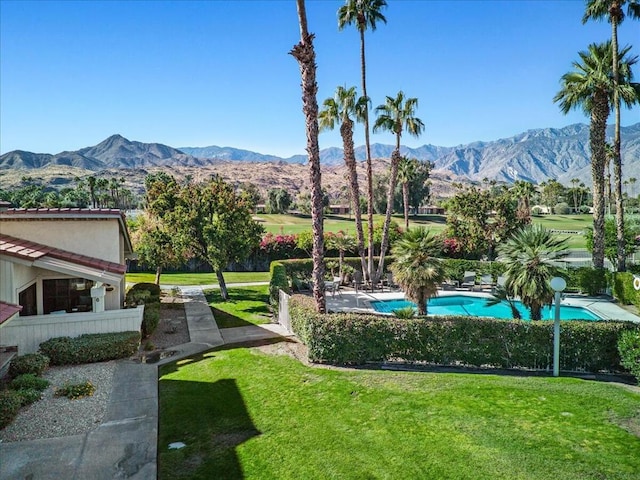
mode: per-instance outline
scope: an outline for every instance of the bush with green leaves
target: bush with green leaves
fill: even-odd
[[[89,381],[84,381],[77,383],[68,383],[63,386],[56,389],[55,394],[57,396],[64,396],[70,399],[77,399],[88,396],[92,396],[94,394],[96,387]]]
[[[160,312],[161,304],[158,302],[154,302],[152,303],[148,303],[144,305],[144,310],[142,323],[141,328],[143,337],[149,337],[156,329],[159,323],[160,317]]]
[[[50,360],[48,357],[39,353],[33,353],[18,356],[12,359],[9,368],[9,375],[12,377],[16,377],[20,375],[27,374],[41,375],[49,366]]]
[[[581,291],[590,296],[596,296],[606,289],[608,285],[607,276],[607,271],[604,269],[600,269],[589,267],[579,267],[577,271],[578,278]]]
[[[460,316],[403,319],[371,314],[343,313],[321,315],[316,313],[307,297],[296,295],[290,301],[291,327],[308,349],[309,359],[314,362],[340,364],[357,364],[395,360],[443,365],[489,366],[499,368],[519,368],[549,370],[553,362],[553,321],[522,321]],[[620,371],[622,367],[617,345],[621,333],[638,328],[630,322],[606,321],[593,322],[567,321],[562,323],[560,368],[569,371]]]
[[[288,293],[289,291],[289,281],[288,281],[286,269],[282,263],[277,261],[273,261],[270,266],[270,282],[269,286],[270,304],[277,309],[279,302],[279,290],[282,290]]]
[[[0,429],[4,428],[11,423],[18,413],[22,405],[22,398],[18,392],[14,390],[5,390],[0,392]]]
[[[49,385],[49,381],[43,378],[37,376],[33,374],[22,374],[13,379],[10,383],[8,387],[14,390],[19,390],[32,389],[40,391],[45,390]]]
[[[566,215],[571,213],[571,207],[565,202],[560,202],[553,207],[553,210],[556,215]]]
[[[63,365],[99,362],[130,357],[136,353],[140,344],[140,332],[120,332],[118,333],[85,334],[75,338],[65,337],[55,337],[40,344],[41,351],[49,357],[52,365]]]
[[[640,294],[634,287],[634,275],[629,272],[614,272],[612,275],[612,295],[621,303],[627,305],[633,304],[640,307]]]
[[[156,302],[160,302],[160,298],[161,290],[159,286],[153,283],[142,282],[134,285],[127,291],[125,302],[129,305],[136,305]]]
[[[634,330],[623,332],[618,343],[618,348],[620,355],[622,364],[640,382],[640,327]]]
[[[397,318],[404,319],[414,318],[416,315],[416,310],[414,307],[408,306],[406,307],[400,308],[392,311],[393,315]]]
[[[38,401],[42,398],[42,391],[35,389],[29,388],[31,389],[25,389],[15,390],[19,396],[21,401],[21,406],[25,406],[29,405]]]

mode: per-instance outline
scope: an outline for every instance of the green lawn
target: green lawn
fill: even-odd
[[[219,284],[215,273],[162,273],[160,281],[161,285],[177,285],[181,286],[190,285],[204,285]],[[236,283],[267,282],[271,279],[269,272],[224,272],[225,282],[229,284]],[[155,273],[126,273],[126,281],[130,283],[151,282],[155,282]]]
[[[205,290],[205,296],[213,312],[214,317],[219,328],[228,328],[244,326],[251,324],[257,324],[268,323],[272,320],[269,308],[269,288],[267,284],[263,286],[249,287],[236,287],[228,288],[229,300],[225,302],[223,301],[219,290]]]
[[[215,351],[160,368],[159,479],[439,479],[526,479],[537,480],[640,479],[640,395],[617,385],[582,380],[486,375],[400,372],[311,368],[285,355],[269,355],[255,349],[239,348]],[[171,451],[167,446],[173,442],[185,442],[186,448]]]

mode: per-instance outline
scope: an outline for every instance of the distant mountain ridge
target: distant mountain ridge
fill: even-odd
[[[553,178],[565,184],[576,177],[587,184],[591,183],[589,140],[589,125],[575,124],[562,128],[533,129],[511,137],[487,142],[478,142],[452,147],[425,145],[416,148],[402,147],[401,154],[433,162],[436,170],[453,174],[458,178],[478,181],[487,178],[510,183],[516,180],[525,180],[538,183]],[[74,151],[55,154],[41,154],[17,150],[0,155],[0,169],[35,169],[53,165],[76,167],[94,171],[106,169],[130,169],[152,167],[186,166],[191,167],[215,165],[221,162],[237,161],[242,162],[269,162],[306,163],[306,155],[297,155],[285,158],[229,147],[184,147],[178,149],[161,144],[130,141],[120,135],[113,135],[97,145]],[[621,128],[623,171],[625,178],[640,177],[640,123]],[[321,163],[325,165],[341,165],[343,161],[342,148],[330,147],[320,151]],[[372,158],[390,158],[394,146],[375,143],[371,145]],[[364,145],[355,149],[357,160],[362,161],[365,157]],[[613,134],[611,127],[607,133],[609,139]]]

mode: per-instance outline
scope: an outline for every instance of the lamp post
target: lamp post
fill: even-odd
[[[566,281],[560,277],[553,277],[550,282],[550,287],[555,291],[554,300],[555,307],[554,314],[554,348],[553,371],[553,377],[559,377],[559,365],[560,343],[560,311],[561,293],[566,287]]]

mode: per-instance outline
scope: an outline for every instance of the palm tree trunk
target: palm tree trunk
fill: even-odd
[[[313,282],[313,293],[318,313],[326,313],[326,301],[324,289],[324,268],[323,207],[321,185],[320,158],[318,139],[319,132],[318,125],[318,115],[315,53],[313,42],[314,35],[308,33],[305,4],[304,0],[296,0],[298,13],[301,37],[300,43],[294,46],[291,53],[298,62],[301,71],[303,112],[305,117],[307,144],[307,153],[309,157],[309,177],[311,189],[313,244],[312,254],[313,266],[312,276]]]
[[[619,80],[618,63],[617,14],[620,7],[617,3],[611,6],[612,44],[612,53],[613,63],[612,67],[614,90],[614,98],[615,126],[613,150],[614,158],[614,167],[616,210],[617,261],[617,269],[620,273],[626,270],[625,244],[624,227],[624,213],[622,193],[622,166],[620,146],[620,104],[618,88]]]
[[[381,278],[384,270],[384,261],[385,253],[388,247],[389,241],[389,232],[391,217],[393,210],[393,201],[399,164],[401,160],[400,149],[400,138],[398,135],[396,149],[392,152],[390,172],[390,183],[387,198],[387,206],[383,228],[379,261],[375,279]]]
[[[348,169],[352,204],[355,219],[357,238],[357,246],[359,255],[361,259],[361,266],[363,274],[367,271],[367,267],[366,254],[364,246],[364,237],[362,223],[362,215],[360,211],[360,197],[353,138],[353,122],[349,120],[342,123],[341,128],[341,134],[343,142],[345,163]]]
[[[592,170],[593,186],[593,247],[592,258],[594,268],[604,268],[604,166],[606,159],[605,143],[606,131],[606,124],[609,113],[609,108],[607,96],[605,92],[598,92],[595,96],[591,113],[590,140]]]
[[[374,212],[373,195],[373,181],[372,162],[370,148],[369,121],[369,116],[368,99],[366,85],[365,37],[364,35],[365,25],[361,25],[361,22],[359,18],[359,28],[361,44],[361,79],[363,96],[368,100],[365,103],[364,110],[365,149],[366,153],[367,183],[367,207],[368,229],[368,265],[367,272],[363,271],[363,275],[373,282],[372,277],[374,270],[374,252],[373,229],[373,216]]]
[[[408,182],[404,181],[402,185],[403,199],[404,214],[405,226],[405,230],[409,230],[409,220],[408,216],[409,208],[409,201],[408,197],[409,195]]]

